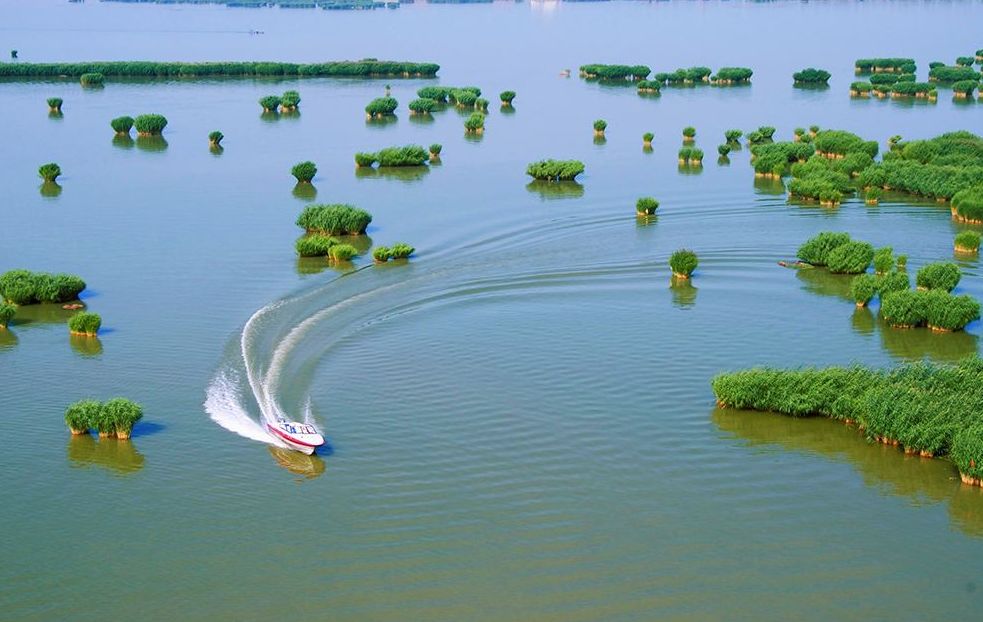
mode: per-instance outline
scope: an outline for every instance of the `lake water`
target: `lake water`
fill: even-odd
[[[406,5],[395,11],[251,10],[209,6],[42,2],[0,2],[0,50],[17,48],[22,62],[128,59],[317,61],[369,57],[440,62],[439,80],[389,80],[401,106],[394,124],[366,124],[362,110],[388,80],[210,80],[144,83],[109,80],[102,90],[82,90],[75,81],[1,82],[0,268],[77,272],[90,284],[83,301],[105,319],[99,342],[69,340],[60,309],[24,308],[0,341],[3,501],[0,507],[0,618],[24,620],[186,619],[237,620],[299,615],[336,620],[971,619],[983,613],[983,490],[962,486],[952,465],[868,444],[854,431],[832,422],[716,410],[708,381],[717,372],[757,365],[894,364],[908,359],[952,360],[978,352],[979,322],[958,334],[892,330],[847,299],[849,279],[778,267],[809,235],[832,228],[909,255],[909,270],[952,255],[953,224],[946,206],[890,197],[874,208],[852,198],[836,210],[789,204],[778,185],[754,180],[746,148],[719,165],[714,154],[725,129],[774,125],[783,140],[799,125],[847,129],[883,143],[893,134],[919,139],[958,129],[983,131],[983,103],[954,104],[944,89],[936,105],[848,98],[854,58],[914,56],[923,79],[931,60],[949,61],[982,47],[983,2],[661,3]],[[411,242],[419,251],[407,266],[375,267],[363,256],[348,273],[294,255],[295,217],[309,200],[295,195],[290,165],[309,158],[318,164],[316,201],[355,203],[373,213],[372,243]],[[658,99],[578,79],[576,68],[586,62],[643,63],[660,72],[693,65],[752,67],[752,87],[666,88]],[[61,415],[71,401],[121,394],[141,402],[146,412],[130,443],[68,437]],[[451,108],[422,123],[404,108],[421,85],[479,85],[494,103],[482,139],[465,139],[462,114]],[[331,450],[311,459],[253,439],[264,399],[296,417],[308,411],[329,439]],[[417,176],[355,175],[352,154],[391,145],[443,143],[443,163]],[[582,159],[581,187],[562,197],[529,185],[524,166],[543,157]],[[108,119],[149,112],[167,115],[166,146],[114,142]],[[303,95],[299,116],[263,119],[256,99],[293,87]],[[666,258],[680,246],[697,250],[701,263],[691,285],[671,287]],[[706,155],[701,172],[677,168],[680,131],[691,124]],[[793,89],[790,74],[811,65],[833,72],[829,90]],[[35,169],[48,160],[62,165],[61,194],[43,196]],[[963,258],[961,292],[983,297],[979,262]],[[633,202],[646,194],[662,201],[657,217],[638,221]],[[499,112],[496,93],[517,90],[513,114]],[[210,153],[206,136],[216,128],[226,135],[221,155]],[[49,118],[44,99],[64,97],[64,117]],[[590,123],[608,120],[607,143],[594,143]],[[656,134],[652,153],[641,150],[645,130]]]

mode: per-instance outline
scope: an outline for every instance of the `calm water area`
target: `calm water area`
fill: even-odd
[[[850,130],[884,145],[892,134],[915,140],[961,129],[983,133],[983,102],[955,103],[945,88],[935,104],[848,98],[855,58],[913,56],[924,80],[931,60],[950,62],[982,47],[983,2],[665,2],[410,4],[396,10],[338,11],[157,4],[4,0],[0,2],[0,53],[17,48],[21,62],[108,60],[266,60],[306,62],[369,58],[439,62],[438,79],[215,79],[147,81],[108,79],[103,89],[84,89],[73,79],[0,82],[0,268],[78,273],[89,285],[82,298],[105,322],[98,340],[70,339],[58,306],[23,307],[0,340],[0,477],[0,620],[260,620],[299,616],[337,620],[921,620],[983,617],[983,489],[963,486],[951,464],[868,443],[854,430],[830,421],[715,409],[709,381],[716,373],[758,365],[890,365],[913,360],[951,361],[979,352],[980,322],[951,335],[888,328],[872,310],[854,310],[847,277],[777,266],[817,231],[837,230],[908,255],[910,272],[931,261],[953,259],[954,224],[947,206],[890,194],[873,208],[852,197],[836,209],[789,203],[779,182],[755,180],[746,147],[719,164],[715,152],[725,130],[775,126],[779,140],[808,125]],[[357,204],[375,217],[360,248],[406,240],[418,249],[408,265],[373,266],[367,253],[343,270],[295,256],[296,216],[311,202]],[[647,64],[656,72],[697,65],[751,67],[752,86],[665,88],[659,97],[640,97],[633,87],[584,81],[576,68],[593,63]],[[140,401],[146,414],[129,442],[69,437],[63,409],[76,399],[117,395]],[[423,121],[405,107],[426,84],[477,85],[492,102],[483,137],[465,137],[462,112],[450,107]],[[292,416],[312,416],[331,447],[309,458],[262,441],[261,414],[272,404]],[[400,174],[355,172],[353,153],[409,144],[443,144],[442,164]],[[551,189],[528,183],[526,164],[543,158],[580,159],[587,165],[578,185]],[[114,141],[110,118],[155,112],[170,120],[162,141]],[[671,286],[667,257],[682,246],[697,251],[701,263],[690,284]],[[302,95],[299,115],[262,116],[257,98],[291,88]],[[389,84],[400,106],[392,123],[367,123],[362,108]],[[691,124],[706,155],[702,170],[677,166],[682,128]],[[829,89],[793,89],[791,73],[811,65],[832,71]],[[983,298],[979,259],[960,257],[960,292]],[[308,158],[319,165],[313,193],[296,189],[289,167]],[[60,192],[42,191],[36,167],[51,160],[61,165]],[[655,218],[636,219],[635,199],[651,195],[662,203]],[[499,111],[497,93],[516,90],[514,111]],[[45,98],[63,97],[63,117],[49,117]],[[591,123],[608,120],[606,142],[593,141]],[[206,135],[224,132],[223,152],[210,152]],[[645,131],[656,134],[651,152],[641,149]]]

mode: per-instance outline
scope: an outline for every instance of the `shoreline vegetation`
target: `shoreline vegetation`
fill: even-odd
[[[435,63],[396,61],[381,61],[370,57],[357,61],[332,61],[308,64],[264,61],[244,62],[200,62],[106,61],[67,63],[0,63],[0,79],[77,78],[90,74],[100,74],[105,78],[119,77],[159,79],[181,78],[186,79],[220,77],[250,78],[255,77],[369,77],[406,78],[435,77],[441,66]]]
[[[955,365],[944,365],[922,362],[905,364],[890,370],[876,370],[859,366],[793,369],[757,368],[720,374],[713,378],[711,385],[719,407],[774,412],[795,417],[825,416],[858,428],[869,441],[898,446],[907,454],[925,457],[948,457],[955,466],[965,484],[983,486],[983,424],[977,416],[983,406],[983,359],[975,355]]]

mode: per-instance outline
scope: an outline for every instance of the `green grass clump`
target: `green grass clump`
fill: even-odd
[[[280,104],[284,109],[291,110],[296,110],[298,107],[301,100],[299,92],[295,90],[289,90],[284,92],[280,98]]]
[[[681,165],[701,166],[704,154],[702,150],[692,147],[682,147],[678,153],[678,160]]]
[[[362,152],[357,152],[354,157],[357,167],[363,168],[368,167],[372,167],[378,161],[378,157],[376,153]]]
[[[134,121],[134,125],[138,133],[142,135],[160,135],[163,131],[167,124],[167,119],[162,115],[154,113],[139,115]]]
[[[951,205],[954,214],[958,219],[970,222],[975,222],[979,223],[983,222],[983,185],[974,187],[966,188],[957,192],[952,196]]]
[[[798,417],[821,415],[837,420],[855,422],[868,439],[902,446],[907,453],[920,453],[925,456],[949,456],[965,482],[978,485],[983,477],[983,427],[978,414],[983,406],[983,360],[975,356],[954,365],[939,365],[921,362],[904,364],[891,370],[875,370],[862,367],[784,370],[763,368],[720,374],[711,383],[718,402],[724,406],[744,409],[767,410]]]
[[[831,273],[842,274],[859,274],[866,271],[874,258],[874,248],[869,243],[853,240],[838,246],[829,252],[827,259],[827,268]]]
[[[484,131],[485,115],[479,112],[474,112],[465,120],[464,125],[466,133],[473,134],[482,134]]]
[[[858,306],[866,306],[874,297],[878,292],[879,281],[874,275],[868,274],[861,274],[854,278],[851,284],[851,295]]]
[[[0,298],[17,305],[41,303],[62,303],[78,299],[78,294],[86,288],[85,282],[77,276],[66,274],[33,273],[26,270],[12,270],[0,275]]]
[[[925,295],[925,322],[930,329],[941,331],[952,331],[961,330],[969,323],[980,318],[980,305],[973,297],[966,295],[954,295],[946,291],[937,289],[926,292],[916,292]]]
[[[673,252],[669,259],[669,265],[672,272],[675,277],[683,279],[688,279],[698,266],[698,259],[696,253],[687,249],[681,249]]]
[[[731,151],[731,147],[726,144],[722,144],[717,146],[718,154],[722,157],[727,157]]]
[[[343,204],[316,204],[305,207],[295,223],[309,233],[319,233],[325,235],[357,235],[364,234],[368,225],[372,220],[372,216],[366,211],[351,205]]]
[[[926,265],[919,269],[916,275],[916,286],[921,289],[940,289],[948,292],[955,288],[961,278],[961,272],[959,268],[955,263],[949,262],[934,262]]]
[[[855,60],[855,68],[858,73],[886,72],[913,73],[916,67],[914,59],[910,58],[867,58]]]
[[[981,233],[966,230],[959,233],[955,236],[954,243],[955,250],[965,252],[978,252],[981,241]]]
[[[449,96],[454,89],[451,87],[429,86],[420,88],[417,92],[417,97],[425,99],[430,99],[438,103],[447,103]]]
[[[317,172],[317,168],[314,162],[309,161],[306,161],[295,164],[291,169],[291,174],[296,178],[298,183],[311,183]]]
[[[130,131],[134,124],[134,118],[125,115],[112,119],[110,123],[111,127],[117,135],[129,134]]]
[[[632,65],[585,64],[579,68],[580,75],[588,79],[613,80],[643,80],[652,72],[649,67],[642,65]]]
[[[659,206],[659,202],[653,197],[640,197],[636,203],[636,213],[643,216],[655,214],[655,213]]]
[[[685,140],[690,141],[694,139],[696,135],[696,129],[691,126],[687,126],[682,130],[682,135]]]
[[[876,250],[873,259],[874,269],[876,274],[884,274],[889,272],[895,267],[895,260],[892,247],[883,247]]]
[[[480,89],[460,88],[458,89],[454,89],[450,92],[449,99],[451,101],[459,108],[466,108],[475,107],[477,103],[481,93]]]
[[[499,96],[500,101],[503,106],[511,106],[513,101],[516,96],[516,91],[507,90],[501,92]]]
[[[548,159],[528,164],[526,173],[535,179],[546,181],[573,181],[576,177],[584,172],[585,168],[583,162],[576,160],[556,160]]]
[[[380,97],[372,100],[365,108],[366,114],[371,117],[380,117],[392,115],[398,107],[398,103],[396,99],[391,97]]]
[[[95,336],[101,326],[101,318],[98,314],[84,311],[75,314],[70,319],[68,323],[70,333],[80,335]]]
[[[330,259],[336,262],[342,262],[349,261],[358,255],[357,249],[353,246],[349,244],[336,244],[331,247],[329,253]]]
[[[48,107],[51,112],[61,112],[62,107],[63,103],[63,99],[58,97],[51,97],[46,100]]]
[[[98,87],[103,85],[105,77],[102,73],[94,72],[84,73],[79,76],[80,84],[84,87]]]
[[[412,255],[415,251],[414,247],[408,244],[400,242],[397,242],[390,247],[390,251],[394,260],[405,259]]]
[[[979,87],[979,83],[975,80],[964,80],[953,83],[950,87],[955,96],[964,98],[972,96],[974,91]]]
[[[39,176],[47,183],[55,182],[58,177],[62,174],[60,167],[57,163],[52,162],[41,165],[38,170]]]
[[[264,112],[270,113],[274,113],[278,112],[281,101],[281,97],[276,95],[268,95],[259,99],[258,102],[261,106]]]
[[[711,81],[720,84],[740,84],[750,82],[753,72],[750,68],[742,67],[722,67],[711,77]]]
[[[434,143],[429,146],[428,149],[431,159],[439,158],[442,151],[442,145],[438,143]]]
[[[409,110],[414,114],[429,114],[438,106],[437,102],[431,99],[423,98],[419,98],[411,101],[408,105]]]
[[[90,429],[94,427],[99,416],[102,404],[95,400],[82,400],[72,404],[66,409],[64,419],[72,434],[77,435],[88,434]]]
[[[607,122],[602,119],[598,119],[593,122],[593,129],[596,134],[603,134],[607,127]]]
[[[117,397],[104,402],[100,408],[95,424],[100,436],[114,436],[122,441],[130,438],[135,423],[141,419],[143,415],[141,406],[126,398]]]
[[[339,243],[337,239],[328,235],[313,233],[297,239],[295,243],[296,252],[302,257],[321,257],[328,256],[331,248]]]
[[[930,69],[929,74],[929,81],[952,83],[965,80],[979,81],[981,74],[971,67],[958,66],[938,66]]]
[[[837,248],[850,242],[851,240],[849,234],[838,232],[831,232],[825,231],[820,233],[807,241],[800,246],[797,252],[797,257],[804,262],[816,266],[826,266],[831,252]]]
[[[68,76],[77,77],[84,73],[98,72],[107,76],[132,77],[151,79],[227,77],[235,78],[250,77],[351,77],[355,78],[376,77],[434,77],[439,70],[439,65],[432,63],[363,59],[356,61],[335,61],[303,64],[283,62],[255,61],[225,62],[194,62],[119,61],[63,63],[4,63],[0,70],[0,77],[13,78],[30,78]]]
[[[648,95],[659,95],[663,83],[655,80],[642,80],[637,82],[636,89],[639,94]]]
[[[795,84],[827,84],[831,76],[830,72],[822,69],[807,68],[793,74],[793,79]]]
[[[380,167],[396,167],[421,166],[427,163],[430,159],[429,152],[419,145],[407,145],[402,147],[389,147],[381,150],[375,154]]]
[[[815,147],[818,152],[828,156],[844,156],[849,153],[856,152],[866,153],[872,158],[878,154],[879,146],[876,141],[865,141],[858,135],[842,130],[822,130],[815,136]]]
[[[882,190],[877,187],[872,187],[865,190],[864,197],[865,203],[870,205],[874,205],[878,204],[882,195]]]
[[[390,248],[385,246],[377,246],[372,251],[372,257],[376,263],[385,263],[389,261],[392,257],[392,252]]]
[[[209,132],[208,136],[209,142],[212,146],[219,146],[221,142],[224,138],[224,134],[220,131],[216,131]]]
[[[726,130],[724,134],[726,143],[734,143],[738,142],[743,135],[743,131],[736,129],[732,129],[730,130]]]
[[[884,318],[891,326],[900,327],[916,327],[922,325],[926,318],[926,298],[923,292],[911,290],[901,290],[881,295],[881,313]]]
[[[0,329],[7,329],[16,312],[16,306],[6,302],[0,301]]]
[[[643,145],[647,146],[651,146],[655,136],[653,132],[647,132],[643,134]]]
[[[893,271],[886,274],[877,276],[878,282],[877,287],[878,293],[882,296],[893,292],[906,290],[910,289],[910,279],[907,273],[899,271]]]

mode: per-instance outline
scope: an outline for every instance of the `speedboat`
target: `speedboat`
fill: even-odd
[[[324,439],[314,426],[310,424],[290,421],[278,416],[276,424],[267,423],[268,431],[279,440],[291,448],[308,455],[314,454],[315,449],[325,444]]]

